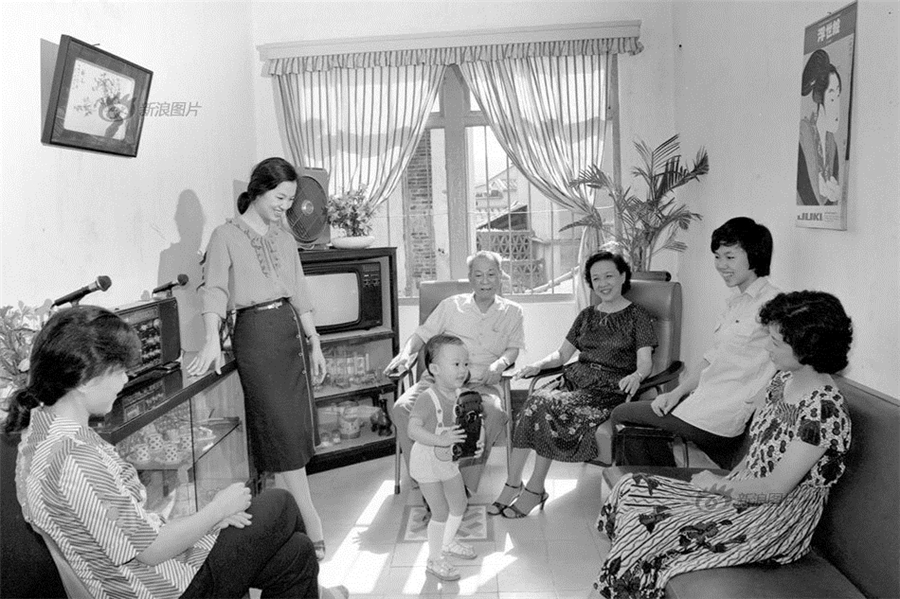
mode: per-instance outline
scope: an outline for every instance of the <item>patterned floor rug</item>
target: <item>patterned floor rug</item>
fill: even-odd
[[[486,505],[480,504],[469,504],[457,535],[458,539],[466,542],[485,541],[493,541],[494,537],[491,519],[486,512]],[[402,521],[398,538],[398,542],[420,543],[427,541],[427,526],[430,519],[430,515],[424,506],[411,506],[407,505],[404,510]]]

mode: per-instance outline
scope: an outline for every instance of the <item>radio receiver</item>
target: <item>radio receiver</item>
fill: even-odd
[[[299,248],[304,249],[325,248],[330,241],[330,229],[327,212],[327,205],[328,173],[325,169],[313,168],[302,169],[299,175],[296,198],[287,212],[287,220]]]

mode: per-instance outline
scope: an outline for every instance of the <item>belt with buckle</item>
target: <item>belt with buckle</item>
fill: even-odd
[[[260,311],[272,309],[277,308],[288,302],[285,298],[279,298],[271,301],[239,309],[236,311],[238,314],[249,311]]]

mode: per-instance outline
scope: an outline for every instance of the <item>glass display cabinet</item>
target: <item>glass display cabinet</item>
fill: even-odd
[[[148,494],[147,509],[171,518],[192,514],[205,506],[219,490],[235,482],[247,482],[250,478],[242,389],[233,362],[228,362],[219,376],[211,371],[200,377],[190,377],[180,368],[151,383],[123,392],[112,411],[105,419],[92,424],[101,436],[113,443],[122,457],[136,468]]]

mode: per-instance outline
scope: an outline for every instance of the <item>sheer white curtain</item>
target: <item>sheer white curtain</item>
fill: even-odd
[[[277,85],[285,136],[295,163],[307,167],[326,168],[330,174],[330,193],[337,194],[366,185],[369,201],[374,207],[383,202],[395,188],[423,133],[428,116],[433,105],[446,67],[442,65],[411,65],[319,70],[282,69],[272,73]]]
[[[480,104],[497,139],[517,168],[549,199],[581,216],[595,213],[594,195],[585,187],[571,188],[568,183],[588,166],[601,163],[607,123],[606,113],[610,54],[575,56],[567,55],[522,57],[491,61],[469,62],[459,65],[468,87]],[[587,228],[582,237],[579,259],[580,264],[598,247],[603,238]],[[578,304],[581,308],[589,303],[589,291],[584,285],[576,284]]]

